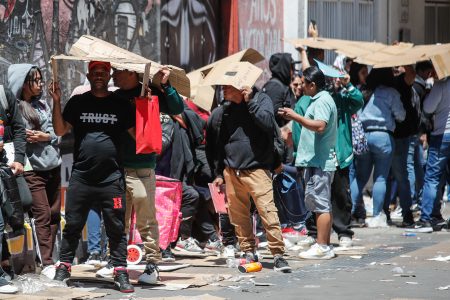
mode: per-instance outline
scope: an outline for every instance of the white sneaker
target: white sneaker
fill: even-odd
[[[175,249],[181,252],[188,254],[203,254],[204,250],[203,249],[199,247],[198,243],[199,242],[191,237],[182,241],[181,236],[177,242]]]
[[[41,274],[42,275],[46,276],[48,278],[53,280],[55,276],[56,270],[56,266],[54,265],[49,265],[42,269]]]
[[[395,210],[390,214],[391,218],[391,219],[396,220],[402,220],[403,218],[402,214],[402,210],[400,206],[397,206]]]
[[[139,276],[138,281],[139,283],[150,284],[156,284],[159,278],[159,272],[157,266],[153,263],[148,263],[143,273]]]
[[[233,245],[229,245],[225,247],[224,246],[222,253],[222,257],[229,258],[235,258],[236,253],[235,249]]]
[[[96,277],[103,278],[113,278],[114,271],[114,267],[113,265],[108,263],[107,265],[96,272]]]
[[[313,237],[309,236],[308,236],[302,240],[300,240],[297,244],[303,247],[309,247],[316,243],[316,241]]]
[[[296,245],[289,240],[290,239],[283,238],[284,243],[285,247],[285,248],[289,250],[291,248],[295,246]]]
[[[98,267],[104,267],[107,265],[107,261],[104,261],[99,253],[95,252],[94,252],[90,254],[90,255],[84,264],[91,265]]]
[[[315,259],[320,260],[331,259],[335,257],[335,254],[331,247],[327,245],[320,245],[316,243],[308,250],[300,253],[299,252],[299,257],[304,259],[308,259],[315,260]]]
[[[339,239],[339,246],[345,248],[349,248],[353,246],[353,242],[351,238],[349,237],[344,236]]]
[[[18,288],[15,286],[11,284],[7,284],[0,286],[0,294],[14,294],[18,292]]]
[[[385,228],[389,227],[387,223],[386,215],[384,213],[380,213],[380,214],[374,217],[366,219],[366,221],[367,227],[372,228]]]

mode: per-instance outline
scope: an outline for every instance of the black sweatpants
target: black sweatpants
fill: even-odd
[[[234,226],[231,223],[228,214],[220,214],[219,217],[220,224],[222,237],[222,242],[224,246],[232,245],[233,246],[237,243],[237,239]]]
[[[354,234],[350,227],[351,219],[351,214],[352,204],[350,192],[349,175],[349,166],[340,170],[339,166],[335,172],[331,190],[331,196],[332,212],[333,222],[332,226],[334,230],[338,235],[339,238],[344,237],[348,237],[352,238]],[[307,226],[309,236],[317,237],[317,227],[315,223],[315,215],[313,214],[311,218],[307,220],[306,224]]]
[[[63,231],[63,236],[61,244],[60,257],[60,262],[72,263],[81,233],[87,219],[90,208],[95,204],[101,208],[103,215],[106,232],[109,240],[110,254],[111,262],[114,267],[127,266],[126,258],[127,254],[127,245],[126,236],[124,230],[124,225],[126,205],[125,196],[125,182],[123,177],[112,182],[99,185],[88,185],[79,181],[74,178],[71,178],[67,192],[65,207],[65,212],[66,224]]]
[[[197,212],[200,199],[199,193],[191,186],[183,182],[182,189],[182,200],[181,205],[182,221],[180,225],[179,233],[183,240],[192,236],[192,229],[194,218]]]

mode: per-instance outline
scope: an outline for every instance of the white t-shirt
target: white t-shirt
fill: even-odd
[[[434,129],[431,135],[440,135],[446,133],[450,133],[450,78],[448,77],[440,81],[436,81],[434,85],[429,94],[424,101],[423,108],[424,112],[428,114],[434,114],[435,117],[434,122]]]

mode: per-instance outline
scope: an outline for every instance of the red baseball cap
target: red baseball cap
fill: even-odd
[[[97,66],[101,66],[104,67],[109,73],[111,70],[111,66],[110,62],[102,61],[90,61],[88,67],[88,71],[90,72],[93,68]]]

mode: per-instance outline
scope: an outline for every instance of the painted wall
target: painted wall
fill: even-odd
[[[218,59],[218,53],[220,46],[220,1],[179,0],[164,0],[161,4],[161,61],[165,64],[175,65],[183,68],[188,72],[213,62]]]
[[[256,86],[260,86],[270,78],[270,72],[268,68],[268,61],[271,55],[278,52],[283,52],[284,49],[282,40],[284,36],[284,9],[283,1],[271,0],[243,0],[239,2],[239,49],[253,48],[259,51],[267,59],[258,65],[264,69],[264,72]]]
[[[0,3],[0,83],[6,83],[6,69],[10,63],[29,62],[38,65],[44,72],[44,76],[49,78],[49,68],[48,61],[52,54],[61,53],[67,53],[73,43],[83,34],[93,35],[154,60],[160,61],[159,36],[159,28],[160,12],[160,1],[144,0],[97,0],[93,1],[85,0],[62,0],[58,1],[48,0],[39,1],[21,0],[12,0],[6,5]],[[83,63],[73,62],[63,62],[59,69],[59,73],[66,101],[73,88],[85,82],[85,68]]]

